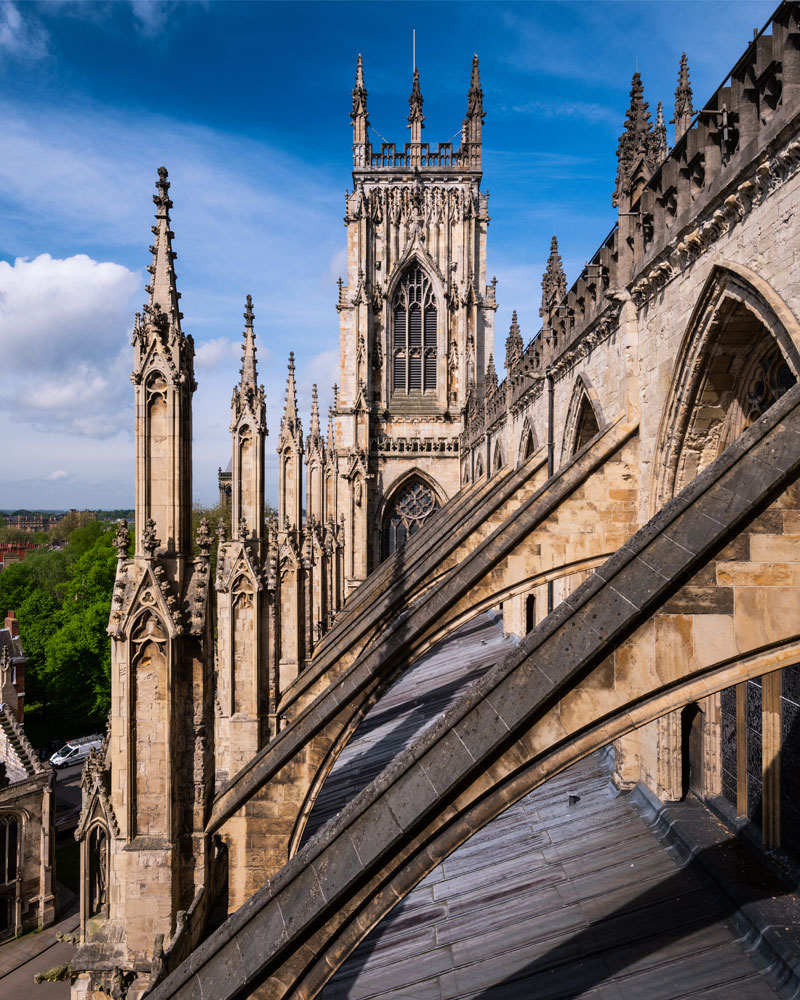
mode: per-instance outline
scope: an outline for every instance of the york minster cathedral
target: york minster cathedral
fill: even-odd
[[[258,344],[268,339],[269,319],[243,288],[242,362],[231,403],[230,528],[205,522],[192,534],[193,341],[182,325],[170,216],[172,192],[166,168],[157,171],[147,301],[133,329],[136,460],[135,525],[120,524],[111,617],[112,705],[106,742],[86,765],[79,830],[82,876],[80,941],[71,965],[75,1000],[348,996],[341,973],[409,900],[519,809],[528,808],[530,837],[548,817],[542,796],[576,766],[605,768],[601,795],[638,803],[658,831],[693,807],[683,847],[698,859],[720,853],[701,842],[708,823],[790,880],[800,859],[800,93],[800,3],[784,1],[712,95],[693,95],[687,58],[677,53],[674,109],[649,108],[640,74],[634,74],[609,190],[618,222],[568,288],[556,238],[544,249],[540,330],[521,330],[515,316],[496,357],[494,319],[502,284],[486,274],[490,198],[482,186],[483,97],[478,57],[465,56],[465,113],[456,142],[424,142],[423,88],[414,70],[403,144],[378,141],[368,119],[368,69],[358,57],[352,98],[352,189],[346,194],[347,269],[337,288],[340,365],[332,409],[300,416],[291,356],[281,423],[271,434],[279,455],[277,516],[265,516],[266,399],[258,375]],[[481,654],[485,666],[321,822],[320,805],[364,728],[388,709],[423,711],[397,695],[412,670],[445,650],[465,677]],[[719,975],[752,961],[741,987],[708,985],[707,998],[798,995],[797,952],[800,916],[789,892],[730,907],[759,948],[720,963]],[[551,954],[545,971],[566,970],[547,993],[501,977],[467,988],[456,965],[436,970],[435,996],[583,996],[568,980],[591,950],[585,929],[571,958]],[[399,938],[412,965],[427,920],[423,907]],[[391,975],[377,996],[429,997],[433,979],[400,990]],[[520,834],[512,834],[492,881],[511,876]],[[491,959],[505,946],[488,916],[478,935]],[[584,790],[565,805],[600,835]],[[540,876],[559,853],[553,837]]]

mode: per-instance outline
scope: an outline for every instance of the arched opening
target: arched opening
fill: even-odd
[[[599,427],[597,419],[588,397],[584,396],[581,405],[578,418],[573,449],[573,454],[581,450],[599,431]]]
[[[701,798],[704,792],[702,772],[703,768],[703,712],[695,702],[684,708],[681,713],[681,728],[682,800],[691,792]]]
[[[652,513],[691,482],[796,382],[800,364],[800,327],[789,309],[761,279],[735,264],[715,266],[697,302],[684,334],[660,426],[654,464],[658,471],[650,501]],[[657,723],[658,758],[667,761],[680,748],[680,788],[673,791],[708,797],[722,794],[734,812],[761,826],[765,816],[774,819],[768,829],[774,829],[780,816],[782,841],[800,843],[800,812],[786,823],[777,782],[764,782],[762,682],[757,678],[726,689],[704,701],[702,711],[694,705]],[[787,753],[790,727],[784,726],[770,752],[777,761],[781,784],[785,769],[780,769],[780,758]],[[767,683],[767,705],[778,714],[790,704]],[[771,833],[763,840],[766,846],[775,847],[779,838]],[[787,678],[793,668],[784,669]]]
[[[532,631],[536,624],[536,606],[535,595],[529,594],[526,598],[525,604],[526,620],[526,634]]]
[[[440,503],[435,489],[419,475],[412,475],[404,480],[388,500],[384,510],[381,535],[382,539],[382,558],[386,558],[405,543],[406,539],[417,532],[435,511],[439,509]]]
[[[523,430],[520,442],[519,457],[520,464],[524,462],[533,455],[535,448],[533,433],[530,426],[526,425]]]
[[[576,380],[565,423],[561,455],[562,464],[570,459],[596,435],[604,423],[596,394],[587,379],[581,373]]]
[[[501,470],[504,464],[502,449],[500,443],[496,442],[494,450],[493,465],[492,471],[495,473]]]
[[[800,368],[800,326],[786,305],[756,276],[738,273],[745,269],[730,270],[734,265],[720,265],[712,271],[685,330],[660,425],[654,464],[659,471],[651,500],[651,514],[684,487],[777,400],[797,379]]]

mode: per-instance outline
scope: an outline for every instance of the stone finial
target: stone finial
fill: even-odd
[[[486,382],[487,394],[490,395],[498,389],[498,378],[494,362],[493,354],[490,353],[487,366],[486,375]]]
[[[161,543],[156,534],[156,523],[152,518],[148,518],[143,529],[141,543],[143,551],[147,558],[152,558],[156,550]]]
[[[326,446],[329,451],[335,447],[335,433],[334,412],[333,407],[329,407],[328,412],[328,425]]]
[[[318,391],[317,384],[312,384],[312,402],[309,434],[316,437],[320,437],[320,421],[319,414]]]
[[[300,429],[300,421],[298,415],[297,397],[295,375],[294,353],[290,351],[288,363],[288,371],[285,395],[284,411],[281,422],[281,435],[288,433],[293,438]]]
[[[539,315],[547,322],[551,311],[566,296],[566,279],[559,251],[557,238],[554,234],[551,241],[550,252],[542,281],[542,303]]]
[[[424,128],[423,102],[423,98],[421,94],[418,69],[415,66],[413,76],[412,91],[409,98],[409,105],[408,126],[411,130],[411,143],[417,143],[421,142],[421,129]]]
[[[514,310],[508,336],[506,340],[506,369],[509,374],[519,361],[522,355],[524,348],[524,343],[519,328],[516,309]]]
[[[200,521],[196,537],[197,546],[201,556],[205,557],[209,556],[212,544],[212,536],[208,520],[204,515]]]
[[[220,517],[218,521],[216,534],[220,545],[227,543],[227,533],[224,518]]]
[[[658,101],[657,107],[656,120],[653,131],[653,154],[660,160],[665,159],[668,153],[667,132],[664,117],[662,101]]]
[[[252,297],[248,294],[246,298],[245,311],[243,315],[245,320],[244,340],[242,358],[242,367],[240,371],[242,388],[257,391],[257,378],[256,357],[255,336],[253,326],[254,315]]]
[[[365,167],[369,165],[369,122],[367,108],[367,91],[364,85],[363,67],[361,54],[358,54],[355,85],[352,93],[353,103],[351,114],[353,133],[353,149],[354,167]]]
[[[152,318],[154,312],[162,315],[169,326],[180,330],[180,321],[182,317],[178,306],[180,295],[177,291],[177,281],[173,263],[177,255],[172,249],[172,240],[174,236],[170,228],[170,209],[174,206],[168,194],[170,186],[167,169],[163,166],[158,169],[157,192],[153,197],[156,210],[155,215],[156,225],[152,227],[154,242],[150,249],[153,256],[152,264],[147,268],[151,278],[145,290],[149,293],[149,300],[145,308],[147,315]]]
[[[690,127],[695,112],[692,103],[692,91],[687,57],[685,51],[681,56],[678,80],[678,85],[675,92],[675,112],[671,124],[675,124],[675,144]]]
[[[117,523],[117,529],[112,543],[118,553],[118,560],[122,560],[127,559],[130,542],[130,533],[127,520],[121,518]]]
[[[468,94],[467,119],[471,119],[478,118],[482,121],[485,116],[483,109],[483,92],[481,88],[478,55],[474,54],[472,62],[471,79]]]
[[[238,527],[238,536],[241,541],[246,541],[248,537],[248,528],[247,521],[244,515],[239,518]]]
[[[629,108],[626,113],[625,128],[620,138],[617,151],[618,167],[615,191],[612,198],[612,204],[618,208],[621,198],[633,194],[634,180],[642,171],[647,180],[663,157],[660,153],[662,143],[661,137],[654,132],[650,119],[649,106],[643,97],[643,84],[639,71],[633,74]]]

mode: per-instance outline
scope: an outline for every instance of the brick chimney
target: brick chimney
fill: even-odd
[[[5,628],[9,630],[11,638],[19,638],[19,623],[15,616],[15,611],[11,610],[5,618]]]

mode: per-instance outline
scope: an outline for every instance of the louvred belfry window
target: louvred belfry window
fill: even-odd
[[[427,392],[435,391],[437,386],[437,312],[433,290],[430,280],[421,267],[413,267],[405,274],[396,291],[393,302],[393,363],[392,367],[393,391],[406,393]]]

